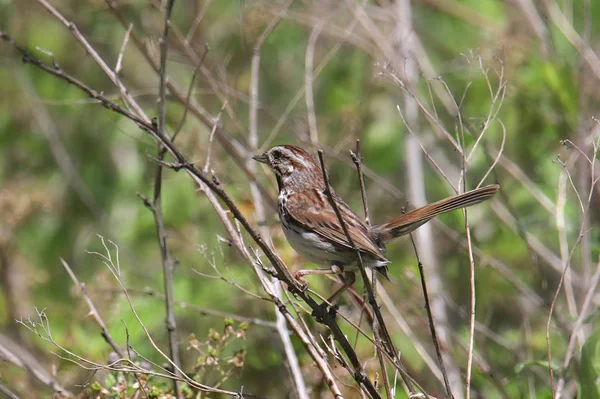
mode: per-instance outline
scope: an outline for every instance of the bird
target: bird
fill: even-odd
[[[354,274],[359,262],[356,250],[359,251],[365,267],[374,269],[387,278],[387,269],[390,262],[386,255],[386,244],[398,237],[408,234],[438,215],[480,203],[493,197],[500,188],[498,184],[492,184],[429,204],[396,217],[387,222],[376,225],[367,224],[330,188],[331,197],[338,208],[354,247],[349,242],[326,192],[326,184],[320,162],[316,157],[301,147],[290,145],[277,145],[265,152],[253,157],[253,159],[268,166],[275,174],[279,192],[277,200],[278,215],[285,237],[294,250],[307,260],[326,268],[322,269],[305,269],[297,271],[293,276],[307,287],[308,283],[304,276],[314,274],[344,274],[344,285],[328,299],[333,299],[354,282]]]

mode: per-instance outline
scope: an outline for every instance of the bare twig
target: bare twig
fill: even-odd
[[[450,384],[443,359],[432,313],[426,281],[424,269],[419,257],[419,253],[414,239],[412,233],[409,234],[417,262],[425,304],[426,313],[428,318],[428,322],[438,361],[444,385],[450,398],[452,394],[450,390]]]
[[[53,156],[57,164],[68,182],[88,209],[99,222],[103,220],[103,212],[76,166],[77,160],[73,159],[62,139],[56,124],[51,117],[46,107],[39,103],[38,95],[31,82],[21,70],[16,76],[26,94],[31,98],[31,114],[40,131],[48,143]]]
[[[203,169],[204,173],[208,173],[209,171],[210,164],[213,145],[213,139],[221,121],[222,113],[228,103],[224,103],[220,110],[215,119],[210,133],[208,142],[207,147],[207,151],[205,163]]]
[[[151,122],[145,114],[143,110],[131,96],[126,88],[120,80],[117,75],[107,64],[97,52],[89,43],[80,32],[75,24],[64,17],[58,10],[45,0],[37,0],[47,11],[55,17],[66,27],[70,30],[77,40],[81,43],[85,50],[101,68],[119,90],[124,100],[128,107],[132,107],[137,117],[138,117],[147,122]]]
[[[133,24],[130,24],[128,28],[124,37],[120,52],[119,52],[115,68],[115,72],[117,76],[119,75],[122,69],[122,62],[125,51],[133,26]]]
[[[357,139],[356,144],[356,152],[350,151],[351,156],[352,160],[355,165],[358,174],[360,187],[363,206],[365,217],[365,224],[370,225],[369,211],[363,174],[362,169],[362,155],[360,149],[360,141],[361,140]]]
[[[469,343],[467,364],[466,391],[466,395],[467,399],[470,399],[470,393],[473,358],[476,315],[476,295],[475,266],[471,240],[471,234],[467,210],[463,209],[466,236],[467,238],[467,250],[469,258],[470,290],[470,307],[469,330]]]
[[[124,357],[125,354],[116,343],[110,334],[103,320],[99,314],[95,306],[88,295],[86,290],[85,284],[79,282],[76,276],[66,261],[62,258],[60,258],[61,263],[70,276],[74,283],[80,291],[90,311],[89,314],[98,325],[100,327],[102,336],[105,340],[111,347],[120,357]]]
[[[162,208],[162,186],[163,166],[158,162],[155,173],[153,202],[144,201],[152,212],[154,217],[161,256],[165,294],[165,306],[166,312],[165,323],[168,337],[170,357],[175,366],[174,370],[177,377],[181,377],[181,365],[177,335],[174,302],[174,272],[176,261],[171,255],[167,242],[167,235]],[[169,25],[171,13],[175,0],[168,0],[162,35],[159,40],[160,52],[159,95],[158,101],[159,109],[159,114],[157,130],[164,136],[168,136],[166,129],[166,94],[168,39]],[[158,142],[157,157],[161,162],[164,158],[167,150]],[[178,379],[173,379],[174,396],[179,397],[181,387]],[[174,141],[176,132],[171,140]]]
[[[385,391],[388,399],[393,399],[395,395],[392,392],[390,384],[388,372],[384,356],[384,349],[379,345],[375,345],[375,349],[381,372]],[[383,329],[379,327],[378,319],[374,319],[373,326],[373,330],[374,338],[376,343],[382,342],[380,331]],[[377,299],[375,294],[378,292],[377,285],[377,273],[375,269],[372,269],[372,283],[373,297],[375,304]],[[370,282],[365,281],[366,285]]]
[[[14,393],[0,381],[0,392],[2,392],[7,398],[14,399],[19,399],[19,397]]]
[[[30,353],[29,350],[23,347],[4,334],[0,334],[0,358],[3,362],[7,361],[27,371],[33,378],[49,388],[53,391],[64,395],[68,397],[74,397],[74,395],[62,386],[58,380],[39,363],[37,354]]]
[[[205,49],[193,72],[191,80],[188,89],[184,106],[184,112],[178,125],[173,134],[172,139],[174,141],[183,127],[185,123],[190,105],[190,101],[193,90],[194,84],[198,73],[210,49],[207,43]]]
[[[579,233],[566,259],[564,259],[564,270],[550,306],[550,310],[546,327],[546,335],[548,359],[548,365],[551,388],[553,393],[553,397],[557,399],[561,397],[563,388],[565,383],[565,374],[572,355],[575,339],[579,340],[580,346],[582,346],[584,339],[583,334],[579,329],[587,311],[592,294],[597,286],[600,279],[600,260],[595,274],[591,282],[591,285],[586,294],[583,305],[571,332],[564,361],[564,369],[556,385],[554,384],[554,380],[552,366],[552,356],[550,340],[550,324],[557,299],[564,280],[565,286],[565,291],[567,291],[567,278],[569,275],[572,258],[577,247],[586,235],[588,229],[586,216],[589,210],[597,181],[595,177],[595,168],[597,155],[600,148],[600,135],[597,140],[592,136],[593,153],[590,158],[578,148],[579,153],[571,157],[577,159],[582,153],[590,166],[590,174],[591,182],[585,204],[583,203],[579,194],[570,176],[567,166],[562,161],[558,160],[563,169],[563,175],[566,175],[571,183],[573,189],[576,193],[579,204],[581,208],[581,219]],[[562,201],[558,200],[557,205]]]
[[[317,40],[322,28],[322,23],[314,27],[309,39],[306,51],[305,62],[305,95],[308,117],[310,136],[311,143],[314,145],[318,145],[318,133],[314,106],[313,85],[313,68],[314,52]]]

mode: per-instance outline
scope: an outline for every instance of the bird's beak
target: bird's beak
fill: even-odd
[[[253,157],[253,159],[257,161],[258,162],[263,163],[268,165],[269,163],[269,161],[267,153],[266,152],[261,154],[260,154]]]

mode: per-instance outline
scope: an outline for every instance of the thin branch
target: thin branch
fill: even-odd
[[[388,399],[393,399],[395,395],[394,396],[391,390],[388,372],[385,361],[384,356],[384,351],[381,345],[375,345],[375,349],[381,372],[385,391]],[[374,338],[376,343],[382,342],[380,334],[381,328],[379,327],[377,318],[373,323],[373,328]],[[375,294],[378,292],[377,285],[377,272],[373,267],[372,272],[372,277],[373,297],[375,304],[377,299]],[[365,281],[366,285],[370,282]]]
[[[196,78],[199,71],[210,49],[209,45],[205,43],[205,49],[203,53],[194,70],[188,89],[184,106],[184,112],[178,125],[176,129],[173,134],[172,139],[174,141],[183,127],[185,123],[189,108],[190,108],[190,102],[191,96]]]
[[[323,25],[319,24],[314,27],[309,39],[306,51],[305,62],[305,96],[308,118],[311,144],[318,145],[318,134],[315,111],[314,105],[313,86],[313,68],[314,52],[317,40]]]
[[[223,112],[227,105],[226,101],[222,106],[213,123],[210,134],[209,133],[209,138],[207,146],[207,151],[205,163],[203,169],[204,173],[208,173],[210,165],[214,137],[217,130],[219,126]]]
[[[444,384],[447,393],[449,397],[453,397],[450,388],[450,384],[442,355],[438,338],[432,313],[429,298],[423,265],[419,257],[417,246],[412,233],[409,234],[417,262],[425,304],[426,313],[428,318],[428,322],[431,334],[432,342],[433,342]]]
[[[362,170],[362,155],[360,149],[360,139],[357,139],[356,144],[356,152],[350,151],[351,157],[354,164],[357,170],[359,181],[364,212],[365,218],[365,223],[370,226],[370,222],[368,205],[365,186],[363,173]]]
[[[70,30],[77,40],[81,43],[85,50],[94,60],[119,90],[126,104],[134,109],[136,116],[147,122],[151,122],[140,106],[133,99],[124,85],[119,79],[117,74],[112,70],[97,52],[89,43],[80,32],[75,24],[67,19],[54,7],[45,0],[37,0],[45,9],[62,23],[66,27]]]
[[[550,324],[556,301],[560,292],[564,280],[565,282],[565,292],[567,289],[567,278],[570,271],[571,260],[578,245],[586,236],[588,228],[586,216],[590,208],[592,198],[597,181],[595,179],[595,164],[597,155],[600,148],[600,137],[598,144],[592,138],[593,150],[592,157],[584,157],[589,161],[591,169],[590,173],[591,177],[591,182],[585,205],[582,203],[581,198],[571,178],[566,165],[559,160],[564,172],[569,178],[573,189],[576,193],[579,203],[582,208],[581,220],[579,233],[565,262],[564,269],[553,299],[551,303],[550,310],[546,327],[546,335],[548,359],[548,364],[551,388],[553,393],[553,398],[559,399],[562,395],[562,391],[565,381],[564,377],[572,354],[575,339],[577,338],[582,346],[583,344],[583,333],[578,331],[588,307],[592,296],[600,278],[600,262],[589,289],[584,300],[584,304],[571,332],[564,361],[565,367],[555,387],[554,383],[550,337]],[[575,160],[582,154],[585,155],[580,149],[580,153],[573,156]]]
[[[472,247],[471,234],[467,210],[463,209],[465,228],[467,240],[467,250],[469,258],[470,286],[470,307],[471,305],[469,324],[469,344],[467,364],[467,373],[466,394],[467,399],[470,398],[470,393],[473,357],[476,315],[476,294],[475,265]]]
[[[119,75],[122,69],[122,62],[125,51],[133,26],[133,24],[130,24],[128,28],[124,37],[120,52],[119,52],[115,68],[115,71],[116,75]]]
[[[0,392],[2,392],[7,398],[12,399],[21,399],[7,387],[0,381]]]
[[[99,314],[95,306],[86,291],[85,284],[80,283],[78,279],[66,261],[62,258],[60,258],[61,263],[79,290],[87,305],[90,311],[89,314],[93,317],[93,321],[97,323],[101,330],[101,335],[105,340],[111,347],[120,357],[124,357],[125,353],[116,343],[110,334],[103,320]]]
[[[7,361],[28,372],[33,378],[52,390],[57,393],[65,395],[67,397],[74,397],[74,395],[63,387],[58,380],[43,367],[38,361],[38,356],[31,353],[25,348],[18,343],[14,342],[11,338],[3,334],[0,334],[0,358],[3,362]]]
[[[176,260],[172,258],[167,242],[167,235],[162,208],[162,186],[163,166],[159,163],[156,167],[154,183],[154,192],[152,204],[148,207],[152,210],[155,221],[157,236],[160,247],[165,295],[165,306],[166,312],[165,323],[168,337],[170,357],[175,365],[175,374],[180,377],[181,364],[177,337],[174,298],[174,272]],[[160,52],[159,95],[158,103],[159,107],[158,130],[163,136],[167,137],[166,122],[166,93],[168,40],[169,24],[172,10],[175,0],[168,0],[166,7],[163,32],[159,40]],[[173,387],[175,397],[179,397],[181,390],[180,382],[174,378]],[[166,149],[158,142],[158,159],[162,161],[166,153]],[[173,136],[171,140],[173,142],[178,131]]]

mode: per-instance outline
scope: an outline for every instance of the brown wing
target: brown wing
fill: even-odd
[[[290,217],[300,224],[334,243],[351,249],[346,236],[338,221],[335,211],[331,206],[325,193],[317,189],[310,189],[301,193],[293,193],[288,196],[286,203],[286,209]],[[368,254],[387,262],[386,258],[371,236],[367,227],[351,208],[334,194],[334,198],[354,243],[360,251]]]

